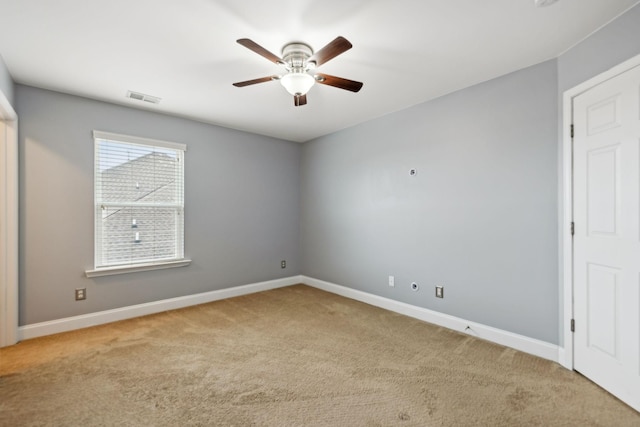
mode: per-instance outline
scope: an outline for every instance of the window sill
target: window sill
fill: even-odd
[[[191,263],[191,259],[182,259],[182,260],[162,262],[158,263],[152,263],[131,265],[127,265],[111,267],[95,269],[84,271],[87,278],[122,274],[145,271],[182,267],[187,266]]]

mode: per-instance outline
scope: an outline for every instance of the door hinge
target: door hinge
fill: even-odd
[[[572,222],[571,221],[570,230],[572,236],[575,235],[575,224],[576,223]]]
[[[575,320],[573,319],[571,319],[570,326],[571,332],[575,332]]]
[[[574,126],[572,123],[570,126],[570,134],[571,138],[574,138]]]

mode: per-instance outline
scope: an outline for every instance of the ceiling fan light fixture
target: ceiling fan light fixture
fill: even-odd
[[[315,80],[311,75],[304,73],[291,72],[281,77],[280,81],[283,87],[292,95],[305,95],[311,88],[315,82]]]

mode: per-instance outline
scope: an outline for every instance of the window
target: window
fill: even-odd
[[[95,269],[87,272],[88,277],[101,275],[187,265],[190,260],[184,260],[184,153],[187,147],[182,144],[94,131],[95,151]]]

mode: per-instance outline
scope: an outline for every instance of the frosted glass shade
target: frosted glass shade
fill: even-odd
[[[304,73],[290,73],[283,76],[280,80],[283,87],[292,95],[305,95],[310,89],[314,85],[315,79],[311,75]]]

